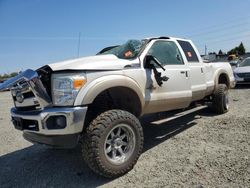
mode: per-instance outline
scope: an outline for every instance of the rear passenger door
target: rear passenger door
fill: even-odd
[[[152,55],[163,65],[166,70],[164,72],[161,68],[157,67],[157,71],[161,72],[162,76],[165,76],[169,78],[167,82],[163,82],[162,86],[157,85],[154,75],[153,71],[150,69],[145,69],[147,77],[148,77],[146,85],[146,91],[145,95],[146,101],[147,106],[145,112],[147,113],[163,111],[177,109],[185,108],[190,104],[192,97],[189,75],[190,70],[188,66],[184,62],[181,54],[177,45],[175,41],[167,40],[156,40],[153,44],[148,51],[146,55]]]
[[[185,55],[185,57],[189,67],[190,67],[190,79],[192,94],[192,101],[196,101],[204,98],[206,93],[207,86],[206,85],[206,78],[204,70],[204,65],[200,57],[198,57],[197,53],[190,41],[178,40],[178,42],[182,49]]]

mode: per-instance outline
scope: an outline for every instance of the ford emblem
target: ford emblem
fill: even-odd
[[[23,103],[24,99],[24,97],[22,93],[20,92],[16,92],[16,99],[19,103]]]

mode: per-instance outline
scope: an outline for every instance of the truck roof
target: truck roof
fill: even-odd
[[[176,40],[189,41],[189,42],[192,40],[188,39],[174,37],[164,36],[161,36],[157,37],[152,37],[144,38],[150,41],[152,40],[163,39],[172,39]]]

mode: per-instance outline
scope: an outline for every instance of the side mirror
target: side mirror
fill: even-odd
[[[148,68],[152,69],[154,65],[151,64],[151,62],[155,63],[157,65],[165,71],[165,69],[162,64],[161,64],[157,58],[151,55],[146,55],[144,61],[145,68]]]
[[[165,69],[159,61],[154,56],[150,55],[146,55],[145,60],[144,58],[144,62],[145,68],[148,68],[153,70],[155,79],[158,85],[161,87],[163,83],[164,82],[168,81],[169,78],[165,76],[161,76],[162,73],[158,72],[156,67],[155,64],[162,68],[165,72]]]

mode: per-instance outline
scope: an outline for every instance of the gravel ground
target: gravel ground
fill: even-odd
[[[0,144],[0,187],[95,187],[99,186],[108,187],[219,187],[250,187],[250,86],[244,86],[231,90],[230,95],[231,109],[227,114],[221,115],[211,114],[208,108],[196,108],[184,113],[183,112],[167,114],[162,113],[152,116],[145,117],[141,120],[144,128],[145,140],[144,151],[133,170],[122,177],[111,180],[95,175],[82,160],[80,156],[80,149],[78,148],[71,150],[53,150],[41,145],[34,145],[24,140],[20,131],[15,130],[10,122],[10,116],[9,112],[10,108],[13,104],[11,100],[9,92],[0,93]]]

